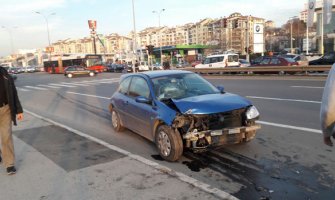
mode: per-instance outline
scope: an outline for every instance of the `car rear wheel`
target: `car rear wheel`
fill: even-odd
[[[161,125],[157,130],[156,135],[156,145],[162,158],[163,158],[168,161],[174,162],[180,158],[183,152],[183,143],[181,137],[179,133],[177,133],[169,127],[165,125]]]
[[[90,72],[89,75],[91,77],[95,76],[94,75],[94,72]]]
[[[69,78],[72,78],[74,76],[71,74],[67,74],[68,79]]]
[[[115,131],[119,132],[123,130],[124,128],[121,124],[120,119],[118,113],[114,110],[113,109],[111,114],[112,116],[112,125]]]
[[[278,75],[285,75],[285,71],[280,71],[279,70]]]

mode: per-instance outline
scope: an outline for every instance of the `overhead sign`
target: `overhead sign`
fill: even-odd
[[[260,23],[255,23],[254,26],[254,41],[253,48],[254,46],[253,52],[256,53],[264,53],[264,24]]]

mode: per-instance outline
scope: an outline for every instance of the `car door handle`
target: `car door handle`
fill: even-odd
[[[123,105],[128,105],[128,101],[123,101]]]

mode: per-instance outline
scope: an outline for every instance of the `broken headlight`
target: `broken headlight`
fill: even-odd
[[[258,117],[259,117],[259,112],[255,106],[250,106],[247,110],[246,112],[246,116],[248,120],[254,119]]]

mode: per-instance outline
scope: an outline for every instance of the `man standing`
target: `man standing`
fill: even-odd
[[[8,174],[10,175],[16,173],[16,169],[14,165],[15,163],[15,157],[13,140],[12,135],[12,121],[16,126],[16,118],[21,121],[23,118],[23,110],[18,97],[15,85],[14,86],[14,81],[10,75],[8,74],[7,70],[0,66],[0,137],[1,141],[0,162],[3,160]]]
[[[334,64],[329,72],[327,80],[324,89],[322,99],[320,112],[321,128],[323,133],[324,139],[324,143],[329,146],[333,146],[331,139],[332,136],[335,140],[335,64]]]

